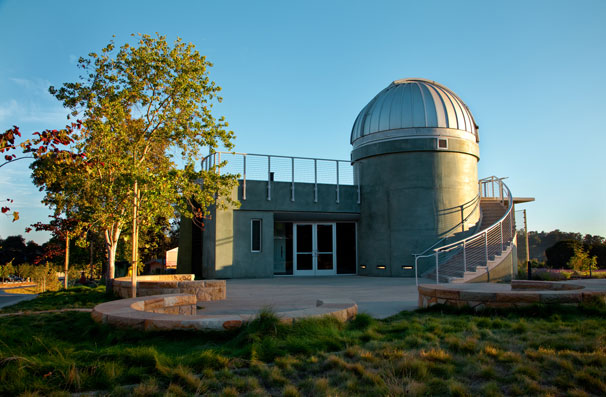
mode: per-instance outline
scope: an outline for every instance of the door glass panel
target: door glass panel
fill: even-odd
[[[333,252],[333,225],[325,225],[317,224],[317,247],[318,252]]]
[[[297,252],[312,252],[313,248],[312,243],[312,233],[313,225],[309,224],[310,225],[297,225],[297,240],[296,242]]]
[[[297,269],[298,271],[307,270],[313,270],[313,255],[311,254],[297,254]]]
[[[332,270],[333,268],[333,254],[318,254],[317,259],[317,270]]]

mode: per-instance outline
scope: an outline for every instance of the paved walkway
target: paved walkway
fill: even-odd
[[[12,294],[5,291],[10,291],[10,288],[5,290],[0,290],[0,308],[7,306],[10,306],[22,301],[29,300],[36,298],[38,294]]]
[[[199,314],[241,314],[256,313],[264,307],[270,307],[277,311],[294,310],[315,307],[317,299],[350,299],[357,303],[359,313],[367,313],[376,318],[385,318],[396,314],[404,310],[415,310],[418,306],[418,293],[414,278],[393,278],[350,276],[337,276],[333,277],[278,277],[263,279],[239,279],[227,280],[227,299],[223,301],[205,302],[199,302]],[[420,279],[418,283],[432,283],[427,279]]]

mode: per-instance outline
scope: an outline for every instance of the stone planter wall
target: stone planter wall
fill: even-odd
[[[224,300],[226,297],[226,284],[225,280],[194,280],[194,274],[177,274],[173,275],[148,275],[138,276],[137,281],[137,296],[141,297],[146,296],[172,294],[191,294],[195,295],[198,301],[205,301]],[[122,298],[131,298],[131,281],[130,277],[114,278],[113,289],[114,293]]]
[[[192,294],[173,294],[125,299],[102,303],[95,307],[91,315],[96,322],[108,324],[118,327],[152,331],[153,330],[227,330],[240,327],[248,321],[254,320],[255,314],[196,315],[196,296]],[[317,301],[316,307],[276,313],[280,318],[282,322],[290,324],[302,318],[331,316],[343,322],[355,317],[357,313],[357,306],[353,301],[344,299],[326,299]]]
[[[436,285],[426,284],[418,286],[419,300],[419,308],[426,308],[436,304],[443,304],[458,307],[471,307],[478,310],[486,308],[507,308],[525,306],[533,304],[578,304],[596,299],[606,299],[606,285],[594,284],[581,285],[576,283],[562,282],[523,281],[513,281],[511,286],[500,284],[442,284]]]

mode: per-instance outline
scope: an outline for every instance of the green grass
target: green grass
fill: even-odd
[[[46,292],[39,294],[37,298],[27,301],[23,301],[14,305],[0,309],[0,313],[7,313],[25,311],[38,311],[69,308],[91,308],[100,303],[110,300],[117,299],[112,296],[106,294],[105,286],[100,286],[93,288],[82,286],[71,287],[66,290],[62,290],[50,292]]]
[[[103,395],[278,395],[297,396],[402,395],[487,396],[530,395],[561,396],[606,395],[606,311],[602,302],[590,307],[533,307],[522,310],[477,313],[441,308],[400,314],[384,321],[375,320],[364,314],[346,325],[330,319],[310,319],[297,322],[292,326],[282,325],[271,312],[266,311],[242,329],[223,333],[202,332],[159,332],[149,333],[116,329],[94,323],[87,313],[69,312],[0,318],[0,395],[46,395],[96,391]]]

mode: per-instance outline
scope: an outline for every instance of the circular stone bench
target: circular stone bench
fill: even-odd
[[[226,330],[240,327],[247,321],[254,319],[255,315],[248,314],[236,315],[196,315],[196,296],[192,294],[172,294],[132,298],[107,302],[97,305],[91,314],[93,319],[98,322],[120,327],[144,330]],[[292,323],[302,318],[331,316],[343,322],[355,317],[357,313],[357,306],[353,301],[344,299],[326,299],[317,301],[317,307],[276,313],[283,323]]]
[[[168,275],[142,275],[137,277],[137,296],[146,296],[183,293],[196,295],[198,301],[207,301],[224,300],[226,297],[226,284],[225,280],[194,280],[195,274],[170,274]],[[114,279],[113,286],[114,293],[122,298],[131,298],[131,277],[122,277]]]
[[[561,282],[513,280],[511,284],[480,283],[458,284],[424,284],[418,286],[419,302],[419,308],[425,308],[437,304],[444,304],[456,307],[471,307],[479,310],[485,308],[507,308],[523,306],[534,304],[577,304],[594,300],[597,296],[601,299],[606,299],[606,282],[599,280],[578,280]]]

